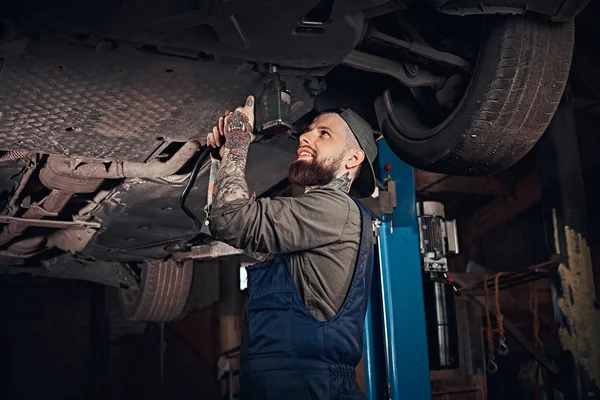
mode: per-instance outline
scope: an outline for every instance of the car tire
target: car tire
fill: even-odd
[[[119,303],[123,314],[127,319],[132,321],[163,322],[175,320],[182,315],[189,296],[193,275],[193,262],[189,261],[180,264],[170,260],[165,261],[148,261],[141,268],[141,274],[138,288],[124,289],[119,289]]]
[[[484,175],[501,171],[521,159],[537,142],[550,122],[560,101],[568,78],[573,50],[574,34],[574,22],[554,23],[542,17],[529,16],[483,16],[482,30],[484,34],[474,72],[462,98],[449,116],[433,127],[421,116],[409,113],[406,99],[396,98],[393,89],[388,89],[376,101],[375,106],[382,132],[393,152],[404,161],[417,168],[434,172],[459,175]]]

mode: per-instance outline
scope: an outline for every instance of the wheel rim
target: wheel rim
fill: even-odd
[[[435,136],[448,126],[450,122],[454,120],[461,109],[473,84],[478,68],[485,40],[481,40],[473,46],[476,50],[476,56],[473,61],[474,67],[470,76],[461,75],[462,80],[467,82],[457,85],[462,87],[456,98],[455,104],[451,110],[444,110],[439,104],[435,103],[435,93],[433,88],[418,88],[410,90],[401,85],[386,90],[383,96],[384,105],[391,122],[399,133],[408,141],[424,141]],[[437,108],[440,113],[438,116],[425,113],[432,107]],[[477,36],[481,37],[483,32],[483,18],[479,30]],[[448,77],[447,82],[459,74],[455,74]],[[422,98],[421,104],[417,98],[418,93]]]
[[[125,305],[130,306],[136,303],[139,298],[141,294],[141,282],[145,273],[146,269],[144,266],[139,267],[135,267],[139,270],[138,274],[135,270],[134,272],[134,268],[130,268],[133,276],[136,280],[137,285],[133,285],[126,289],[123,288],[119,290],[120,296],[122,301]]]
[[[139,287],[131,287],[133,288],[125,289],[121,289],[121,296],[123,301],[126,305],[130,305],[135,304],[141,293]]]

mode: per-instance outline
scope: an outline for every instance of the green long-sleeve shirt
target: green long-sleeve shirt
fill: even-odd
[[[360,210],[351,198],[340,189],[328,188],[315,189],[298,197],[291,197],[239,200],[220,208],[212,209],[208,218],[210,231],[215,238],[247,253],[266,253],[274,255],[289,253],[291,270],[296,285],[307,307],[318,320],[329,320],[336,314],[344,302],[353,274],[360,242],[361,224]]]

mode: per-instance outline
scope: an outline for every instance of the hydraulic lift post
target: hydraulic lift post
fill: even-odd
[[[416,195],[413,168],[396,157],[382,138],[378,141],[379,157],[378,165],[381,172],[381,180],[387,176],[384,166],[389,163],[391,177],[396,183],[396,206],[390,215],[383,215],[378,232],[378,255],[376,261],[371,294],[365,327],[365,370],[368,399],[388,398],[393,400],[410,399],[431,400],[431,389],[421,261],[416,203]],[[382,391],[387,392],[386,396],[382,398]],[[385,359],[383,368],[381,358]]]

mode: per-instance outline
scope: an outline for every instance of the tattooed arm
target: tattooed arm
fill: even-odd
[[[233,114],[225,118],[224,132],[225,140],[223,155],[223,159],[216,177],[213,200],[213,206],[217,208],[221,207],[233,201],[241,199],[249,199],[250,195],[247,183],[245,177],[245,172],[248,150],[251,141],[252,127],[248,116],[238,109]],[[253,102],[250,98],[248,101]]]
[[[244,107],[237,108],[234,113],[228,112],[226,116],[220,118],[218,124],[207,136],[207,144],[215,148],[221,147],[220,154],[222,158],[214,184],[211,206],[218,208],[238,199],[248,199],[250,195],[245,176],[245,171],[249,145],[254,138],[253,134],[254,112],[254,98],[249,96]]]
[[[215,127],[207,139],[208,144],[217,147],[221,144],[221,134],[226,138],[221,154],[222,160],[218,166],[216,177],[211,176],[211,182],[214,178],[214,187],[209,195],[210,207],[219,208],[237,200],[250,199],[250,192],[245,177],[246,164],[249,146],[253,138],[254,98],[249,96],[244,107],[237,109],[234,113],[230,113],[224,118],[220,118],[218,127]],[[247,255],[259,261],[265,261],[272,256],[268,254],[256,252],[246,252]]]

